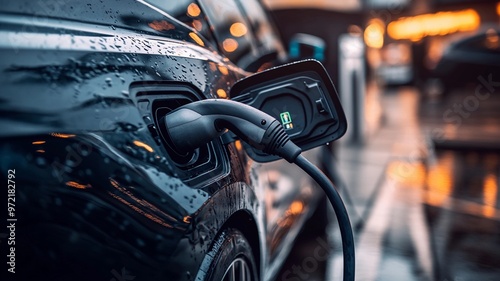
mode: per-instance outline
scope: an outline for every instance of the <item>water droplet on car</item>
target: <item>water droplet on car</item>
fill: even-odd
[[[112,86],[112,79],[108,77],[108,78],[105,79],[105,83],[106,82],[108,86]]]

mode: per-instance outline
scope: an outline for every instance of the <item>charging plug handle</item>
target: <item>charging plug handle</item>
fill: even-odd
[[[234,133],[241,139],[246,142],[251,146],[269,154],[277,155],[292,163],[302,150],[292,142],[282,126],[275,118],[257,109],[242,103],[230,100],[214,99],[209,99],[190,103],[179,108],[160,119],[160,126],[164,126],[167,140],[179,153],[187,153],[211,141],[215,138],[223,134],[228,129]]]
[[[187,153],[209,142],[224,133],[227,128],[250,145],[267,153],[279,156],[291,163],[295,163],[305,171],[323,188],[335,211],[340,227],[342,238],[344,258],[344,281],[354,281],[355,274],[354,244],[353,235],[347,211],[338,193],[333,185],[321,171],[301,155],[301,149],[292,142],[280,123],[270,115],[252,107],[238,102],[227,100],[202,100],[185,105],[160,119],[162,136],[181,153]]]

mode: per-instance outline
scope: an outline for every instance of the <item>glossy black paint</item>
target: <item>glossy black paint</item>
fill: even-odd
[[[280,194],[279,181],[284,178],[282,161],[261,166],[251,161],[237,142],[224,143],[229,172],[218,176],[218,181],[202,186],[189,186],[178,178],[172,161],[152,134],[130,91],[132,86],[155,83],[187,83],[197,89],[202,98],[215,98],[221,92],[229,94],[230,87],[247,73],[217,54],[216,48],[193,30],[166,14],[138,1],[91,1],[12,1],[0,7],[0,154],[0,170],[16,169],[16,215],[19,219],[17,226],[16,260],[19,280],[110,280],[114,278],[135,276],[135,280],[195,280],[203,259],[216,234],[226,226],[238,227],[247,235],[257,257],[261,276],[270,277],[282,261],[307,214],[312,210],[317,195],[309,189],[299,189],[300,185],[310,185],[304,180],[289,181]],[[258,177],[265,171],[274,171],[279,177]],[[300,210],[289,211],[292,202],[300,202]],[[168,24],[169,29],[158,31],[157,22]],[[302,175],[289,167],[284,167],[296,178]],[[2,254],[8,244],[2,243]]]

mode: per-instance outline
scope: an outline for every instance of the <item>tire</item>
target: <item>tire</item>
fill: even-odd
[[[221,232],[218,236],[203,260],[202,265],[195,280],[214,281],[259,281],[259,277],[255,260],[251,246],[248,241],[239,230],[232,228],[228,228]]]

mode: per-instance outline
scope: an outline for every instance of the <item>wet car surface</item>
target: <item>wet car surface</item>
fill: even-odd
[[[262,31],[263,37],[259,46],[249,46],[249,58],[244,51],[232,60],[223,54],[224,40],[211,33],[207,19],[202,11],[210,5],[209,1],[179,1],[171,6],[163,6],[155,1],[81,1],[32,3],[28,1],[7,2],[0,10],[1,32],[0,46],[1,50],[0,141],[1,169],[15,171],[17,234],[16,259],[20,273],[15,277],[54,280],[125,279],[133,277],[137,280],[211,280],[209,276],[218,267],[207,258],[209,251],[217,251],[216,239],[237,232],[243,235],[254,259],[246,262],[263,281],[272,278],[288,253],[292,242],[320,196],[300,170],[281,161],[265,164],[254,163],[242,148],[241,142],[221,137],[190,155],[179,155],[162,140],[158,124],[159,117],[184,104],[205,98],[231,98],[229,89],[239,79],[258,69],[276,64],[284,54],[276,38]]]

